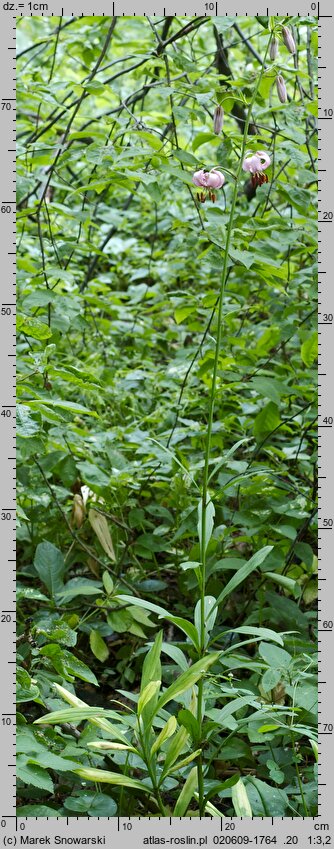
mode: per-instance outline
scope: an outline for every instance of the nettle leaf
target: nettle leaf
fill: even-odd
[[[28,316],[18,315],[17,317],[16,326],[17,332],[40,341],[44,341],[48,339],[52,336],[52,330],[48,325],[33,317]]]
[[[39,752],[37,757],[29,756],[28,761],[29,764],[36,764],[46,769],[51,769],[57,771],[64,772],[72,770],[78,767],[78,762],[62,757],[51,752],[47,752],[41,753]]]
[[[80,404],[60,399],[40,399],[35,401],[27,401],[26,404],[32,409],[43,410],[43,407],[52,409],[57,408],[71,413],[90,416],[97,417],[97,412],[88,409],[84,406]]]
[[[40,650],[42,656],[49,659],[56,671],[63,675],[70,680],[75,677],[95,685],[98,686],[98,682],[94,673],[90,670],[88,666],[69,652],[55,644],[49,644],[42,647]]]
[[[82,475],[84,480],[92,487],[98,487],[102,489],[109,487],[110,483],[110,477],[103,472],[97,465],[88,461],[83,461],[77,464],[78,468]]]
[[[65,572],[65,562],[61,551],[51,543],[46,541],[38,544],[35,554],[34,563],[34,567],[40,578],[47,588],[53,599],[62,592],[64,585],[63,579]]]
[[[280,647],[269,643],[262,642],[259,646],[259,653],[262,658],[267,662],[269,666],[283,670],[288,669],[291,664],[293,660],[290,654]]]
[[[194,152],[200,147],[205,144],[210,143],[210,145],[218,146],[221,142],[221,140],[218,136],[211,132],[199,132],[195,137],[192,144],[192,149]],[[196,162],[197,164],[197,159]]]
[[[240,263],[248,269],[257,261],[255,256],[253,255],[251,251],[246,251],[238,249],[231,247],[229,250],[229,254],[233,260]]]
[[[196,305],[191,306],[187,305],[183,305],[175,309],[174,315],[176,323],[179,324],[183,322],[184,320],[197,311]]]
[[[301,347],[301,357],[304,363],[308,367],[312,365],[317,358],[318,354],[318,333],[314,332],[304,341]]]
[[[51,778],[47,772],[42,767],[37,764],[30,764],[27,756],[22,754],[17,756],[16,766],[17,768],[17,778],[26,784],[48,792],[49,793],[53,793],[53,783]]]
[[[279,406],[281,397],[287,393],[287,387],[277,380],[264,377],[260,377],[255,377],[249,382],[250,387],[255,389],[256,392],[264,397],[268,398]]]
[[[275,668],[266,670],[266,671],[262,677],[261,682],[262,688],[267,692],[271,691],[278,684],[281,679],[281,671]]]
[[[254,433],[256,437],[262,439],[267,435],[274,431],[280,425],[281,421],[277,405],[274,402],[270,401],[261,411],[256,417],[254,423]]]
[[[18,817],[58,817],[59,813],[58,809],[49,807],[50,806],[39,804],[34,805],[29,803],[28,805],[18,806],[16,812]]]
[[[37,420],[33,418],[28,407],[27,407],[22,404],[18,403],[16,410],[16,427],[17,435],[24,438],[28,438],[35,435],[41,428],[41,424]]]

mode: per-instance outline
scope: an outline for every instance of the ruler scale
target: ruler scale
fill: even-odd
[[[75,0],[67,7],[53,0],[47,3],[29,1],[24,3],[3,2],[1,6],[0,53],[1,70],[0,209],[2,260],[4,268],[0,302],[0,348],[1,354],[0,519],[2,564],[0,681],[2,691],[0,736],[1,750],[0,783],[1,791],[0,836],[4,845],[18,846],[34,844],[61,845],[80,844],[83,838],[91,845],[111,845],[111,839],[122,848],[155,845],[179,846],[276,845],[277,849],[290,845],[319,846],[331,845],[334,839],[334,818],[331,787],[334,758],[334,690],[332,667],[334,577],[331,558],[331,547],[334,534],[334,384],[331,378],[331,363],[334,358],[334,297],[331,291],[331,271],[334,264],[334,242],[330,225],[334,226],[334,206],[332,200],[334,189],[334,100],[332,95],[334,74],[334,25],[330,0],[323,0],[319,3],[302,0],[290,0],[289,8],[279,0],[272,9],[254,1],[254,8],[246,8],[239,0],[227,8],[222,2],[184,2],[178,12],[174,4],[160,9],[151,1],[133,0],[103,5],[103,0],[94,10]],[[303,818],[210,818],[107,818],[16,818],[15,807],[15,629],[15,351],[15,175],[15,40],[16,16],[111,16],[170,16],[184,17],[219,15],[223,16],[280,15],[317,16],[319,25],[319,198],[318,216],[319,246],[319,480],[319,666],[319,812],[317,817]]]

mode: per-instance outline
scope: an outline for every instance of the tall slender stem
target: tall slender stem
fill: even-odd
[[[244,128],[239,161],[232,195],[230,215],[227,230],[223,266],[217,310],[217,331],[209,403],[209,409],[205,449],[202,491],[201,530],[200,558],[201,562],[200,609],[200,648],[199,657],[203,656],[205,652],[205,603],[206,581],[206,552],[207,548],[206,531],[207,509],[209,501],[208,494],[209,470],[215,402],[218,368],[222,337],[222,328],[224,297],[228,268],[229,252],[231,245],[233,232],[234,216],[238,193],[239,183],[246,146],[252,111],[265,68],[265,62],[270,43],[271,37],[269,38],[263,62],[247,112]],[[197,763],[199,810],[200,816],[204,815],[204,783],[202,755],[199,755]],[[203,680],[201,679],[198,686],[198,693],[197,716],[199,732],[199,745],[202,741],[203,705]]]
[[[166,814],[161,795],[159,787],[156,779],[155,770],[152,766],[151,759],[146,745],[145,734],[141,732],[140,726],[140,722],[138,722],[138,736],[140,740],[141,744],[143,757],[146,764],[147,769],[152,785],[156,801],[161,815],[164,817]]]

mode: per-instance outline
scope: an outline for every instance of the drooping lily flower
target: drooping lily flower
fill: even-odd
[[[284,43],[288,50],[291,54],[295,54],[296,52],[296,45],[293,37],[291,32],[289,28],[285,26],[282,26],[282,38]]]
[[[222,187],[225,181],[224,175],[216,168],[212,168],[209,172],[202,169],[194,173],[192,178],[194,185],[207,191],[198,192],[198,200],[203,203],[208,195],[210,200],[215,201],[216,197],[214,190]]]
[[[247,151],[242,166],[243,170],[251,173],[251,180],[254,187],[261,185],[266,182],[268,182],[268,176],[262,172],[271,165],[271,160],[269,154],[264,151],[256,151],[255,155],[251,151]]]

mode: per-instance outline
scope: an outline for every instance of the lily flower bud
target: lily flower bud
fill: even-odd
[[[277,36],[273,36],[272,40],[271,40],[269,53],[271,61],[275,61],[277,57],[278,53],[278,41],[276,37]]]
[[[288,27],[284,26],[282,28],[282,35],[283,41],[288,50],[291,54],[295,54],[296,52],[296,45],[290,29]]]
[[[287,91],[284,79],[282,75],[278,75],[276,78],[276,86],[279,99],[281,103],[286,103],[288,98],[287,97]]]
[[[222,107],[221,106],[217,106],[214,111],[213,124],[213,130],[215,134],[219,135],[221,132],[223,126],[224,116],[224,111]]]
[[[85,508],[83,500],[81,495],[75,494],[73,499],[72,520],[71,525],[79,529],[82,525],[85,519]]]

